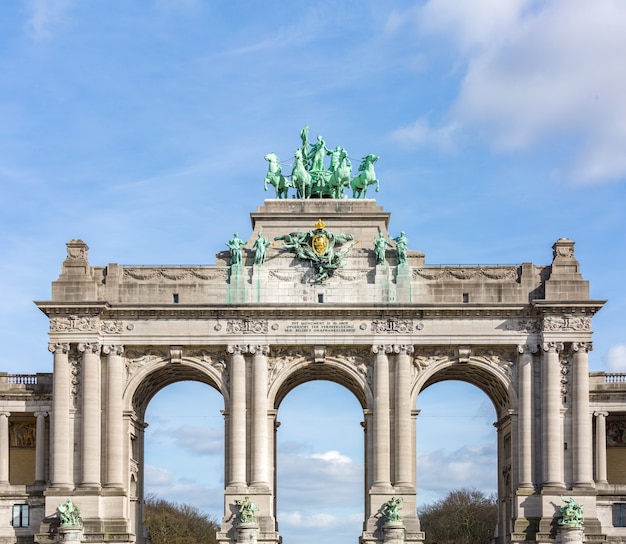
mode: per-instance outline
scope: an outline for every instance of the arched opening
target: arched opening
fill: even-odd
[[[280,424],[277,434],[277,516],[281,535],[285,541],[295,544],[324,541],[330,536],[335,540],[349,541],[356,539],[362,530],[364,497],[364,455],[363,410],[357,398],[345,387],[329,381],[308,381],[295,387],[281,400],[277,419]]]
[[[149,401],[144,420],[148,424],[144,433],[144,496],[153,495],[170,502],[192,505],[215,518],[220,518],[223,508],[224,468],[224,421],[221,412],[224,405],[222,397],[217,391],[208,385],[193,381],[184,381],[171,384],[158,391]]]
[[[494,406],[485,393],[477,387],[468,383],[454,380],[437,383],[420,392],[417,402],[417,430],[416,435],[418,507],[443,499],[450,491],[463,488],[476,489],[488,495],[497,492],[497,432],[493,425],[497,418]]]

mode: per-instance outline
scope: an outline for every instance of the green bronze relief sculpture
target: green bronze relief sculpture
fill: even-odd
[[[57,507],[59,514],[61,527],[81,527],[83,524],[79,509],[73,502],[69,497],[65,502],[61,504]]]
[[[381,513],[384,519],[386,524],[400,523],[402,519],[399,511],[403,502],[402,497],[393,497],[383,505],[381,509]]]
[[[238,508],[239,512],[239,520],[241,524],[256,524],[257,521],[255,512],[258,511],[258,507],[247,496],[242,500],[235,500],[235,503]]]
[[[567,500],[562,497],[560,498],[566,503],[564,507],[560,507],[561,517],[557,522],[559,526],[578,528],[582,527],[584,519],[583,512],[583,506],[577,502],[571,497]]]
[[[318,135],[314,143],[309,143],[309,128],[307,124],[300,132],[301,145],[295,152],[291,175],[287,176],[283,175],[281,161],[275,153],[268,153],[264,158],[269,162],[268,171],[264,180],[264,190],[268,191],[268,185],[272,185],[276,189],[276,199],[288,198],[289,188],[297,190],[294,197],[299,199],[318,198],[343,199],[347,197],[344,191],[347,187],[352,189],[352,198],[366,198],[367,187],[374,184],[379,192],[379,183],[374,168],[374,164],[380,157],[371,153],[362,158],[358,174],[352,179],[352,164],[346,150],[342,146],[338,145],[332,150],[328,148],[322,136]],[[329,168],[325,168],[324,161],[326,156],[330,156]]]
[[[314,282],[321,283],[333,274],[336,269],[344,267],[346,263],[344,258],[349,252],[352,246],[341,252],[334,251],[337,245],[354,240],[353,234],[339,233],[335,234],[327,230],[324,222],[320,219],[315,225],[315,229],[307,232],[298,231],[276,237],[275,240],[283,240],[283,248],[295,254],[298,259],[312,262],[316,271]]]

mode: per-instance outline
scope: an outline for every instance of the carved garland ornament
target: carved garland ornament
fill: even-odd
[[[587,316],[578,316],[566,315],[564,316],[548,316],[544,318],[543,325],[544,331],[591,331],[591,318]]]

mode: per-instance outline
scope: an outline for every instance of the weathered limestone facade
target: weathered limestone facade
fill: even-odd
[[[425,539],[415,512],[420,470],[416,465],[416,401],[420,391],[442,380],[462,380],[480,387],[493,402],[497,415],[499,523],[495,542],[555,543],[561,495],[571,496],[584,505],[586,541],[626,542],[626,528],[617,527],[615,514],[626,499],[626,449],[617,430],[626,425],[626,377],[588,372],[588,359],[592,344],[592,318],[604,302],[590,300],[588,283],[581,276],[572,241],[562,238],[553,245],[551,265],[471,266],[427,266],[423,253],[409,250],[406,264],[397,264],[394,250],[388,249],[386,264],[376,265],[373,248],[379,231],[388,238],[389,215],[373,200],[267,200],[252,216],[252,232],[246,247],[251,248],[260,231],[267,238],[310,229],[321,218],[329,231],[353,234],[354,243],[344,266],[322,283],[315,283],[313,267],[276,242],[262,265],[253,265],[253,250],[244,249],[243,264],[230,266],[228,252],[218,254],[216,266],[91,266],[85,242],[69,241],[60,277],[52,283],[52,300],[36,302],[50,320],[49,346],[54,373],[34,376],[0,376],[0,542],[59,542],[57,506],[70,496],[82,513],[85,542],[145,543],[142,521],[144,416],[150,399],[163,387],[183,379],[206,383],[223,395],[226,438],[224,509],[219,542],[279,542],[275,505],[275,432],[281,400],[296,386],[309,380],[331,380],[349,389],[362,405],[365,440],[365,498],[362,543],[421,542]],[[256,527],[241,527],[234,522],[235,502],[248,496],[258,505]],[[392,497],[403,498],[402,524],[383,527],[379,509]],[[26,528],[11,527],[13,505],[28,505],[30,518]]]

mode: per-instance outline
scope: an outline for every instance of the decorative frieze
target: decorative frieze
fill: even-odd
[[[226,281],[228,277],[228,268],[162,268],[137,267],[133,268],[123,268],[123,278],[127,281],[131,280],[142,281],[174,281],[178,282],[188,280],[222,280]]]
[[[50,317],[50,332],[67,332],[71,331],[86,332],[97,332],[99,320],[97,317],[89,316],[81,316],[72,315],[65,317]]]
[[[387,333],[409,334],[416,330],[418,331],[423,329],[423,323],[418,323],[414,325],[413,320],[409,319],[388,318],[386,319],[372,320],[371,327],[372,332],[380,334]]]
[[[227,334],[268,334],[268,321],[263,319],[240,319],[238,320],[228,320],[226,330]]]
[[[553,331],[591,331],[591,318],[587,316],[582,316],[565,315],[561,316],[546,316],[543,321],[543,330],[552,332]]]
[[[540,324],[538,320],[532,319],[527,319],[524,318],[520,319],[511,319],[506,321],[505,325],[505,329],[529,334],[536,333],[540,331]]]
[[[499,267],[451,267],[413,268],[413,278],[419,278],[432,281],[444,279],[463,280],[477,279],[483,281],[487,280],[498,281],[508,280],[515,281],[519,281],[519,267],[515,266],[503,266]]]

